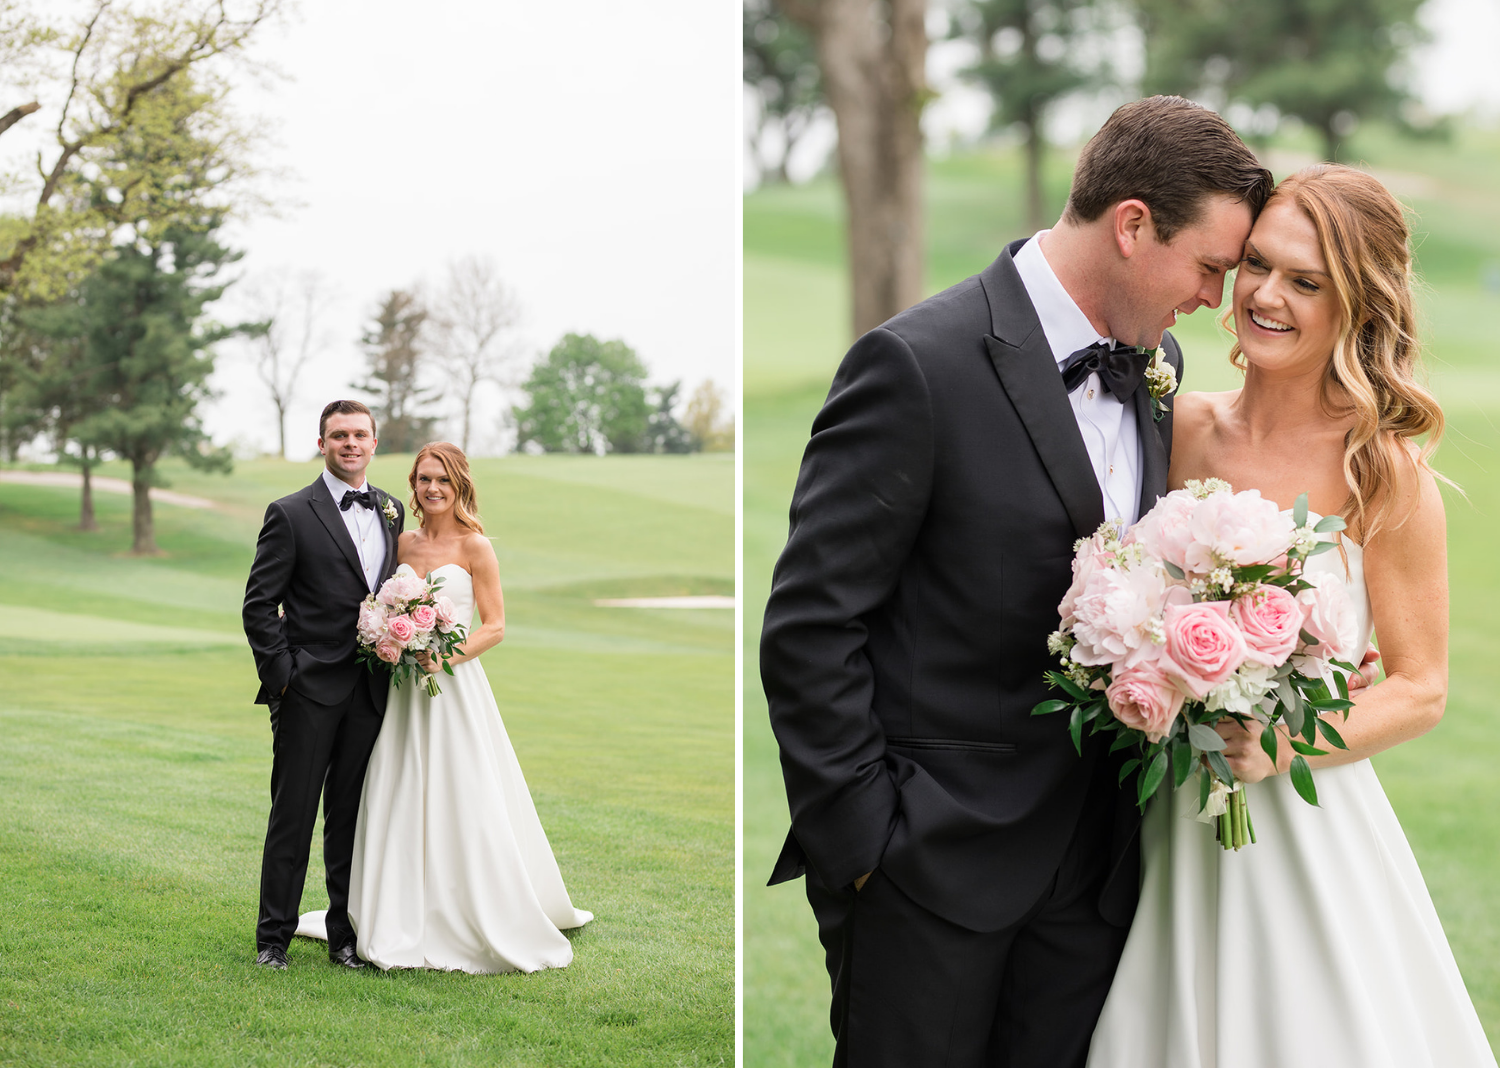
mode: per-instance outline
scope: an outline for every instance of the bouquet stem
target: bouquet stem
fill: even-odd
[[[435,674],[428,673],[424,675],[424,684],[429,696],[434,697],[438,696],[441,692]]]
[[[1255,842],[1253,827],[1249,814],[1245,792],[1242,785],[1237,784],[1237,788],[1229,794],[1226,811],[1218,818],[1218,838],[1222,848],[1236,850]]]

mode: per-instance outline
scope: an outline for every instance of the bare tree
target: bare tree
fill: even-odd
[[[825,93],[838,125],[838,164],[848,212],[847,238],[852,286],[853,328],[858,336],[919,300],[923,285],[922,140],[920,117],[929,92],[924,78],[928,39],[925,26],[926,0],[775,0],[782,11],[812,34],[817,46]]]
[[[711,379],[704,379],[688,400],[682,423],[698,449],[712,452],[733,450],[735,442],[734,413],[727,408],[725,395]]]
[[[462,407],[461,446],[466,453],[470,447],[475,392],[482,382],[491,382],[501,386],[510,385],[504,373],[520,352],[511,333],[520,320],[520,305],[512,289],[500,278],[492,260],[472,256],[448,263],[446,282],[430,303],[430,320],[437,357]]]
[[[280,457],[287,459],[286,419],[300,373],[311,359],[328,348],[331,340],[322,324],[336,299],[326,278],[318,271],[306,271],[289,281],[282,275],[263,283],[252,296],[249,304],[251,317],[265,324],[265,332],[252,339],[255,368],[276,409]]]

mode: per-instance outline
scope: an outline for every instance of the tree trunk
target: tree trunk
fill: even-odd
[[[854,334],[863,334],[920,299],[923,291],[922,142],[920,119],[927,92],[925,80],[925,0],[777,0],[783,11],[814,34],[827,98],[837,121],[839,170],[847,208],[847,245],[852,286]]]
[[[154,540],[154,522],[150,493],[153,465],[132,460],[133,474],[132,482],[133,496],[133,555],[158,555],[160,551]]]
[[[1048,225],[1044,206],[1042,182],[1042,164],[1045,147],[1042,135],[1040,117],[1035,117],[1029,122],[1025,146],[1025,155],[1027,198],[1027,216],[1028,234],[1034,234]]]
[[[277,408],[278,414],[279,454],[282,460],[287,460],[286,423],[286,413],[285,406],[279,399],[274,402]]]
[[[92,490],[92,460],[89,454],[89,449],[85,446],[83,450],[83,458],[81,466],[81,489],[79,531],[94,531],[98,529],[96,520]]]

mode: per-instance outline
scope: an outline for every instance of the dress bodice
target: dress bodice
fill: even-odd
[[[430,573],[434,579],[440,578],[444,581],[437,591],[438,595],[448,597],[455,606],[454,619],[468,629],[473,618],[475,607],[472,577],[462,566],[456,563],[443,564]],[[417,574],[409,564],[401,563],[397,569],[397,573]]]

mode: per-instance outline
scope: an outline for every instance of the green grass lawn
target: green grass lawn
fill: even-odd
[[[1491,355],[1500,296],[1483,285],[1484,273],[1500,263],[1500,205],[1493,178],[1500,166],[1500,134],[1467,132],[1451,143],[1414,145],[1365,127],[1352,146],[1412,207],[1425,289],[1422,300],[1432,379],[1451,421],[1438,466],[1465,488],[1469,499],[1447,494],[1453,599],[1452,680],[1448,712],[1439,729],[1374,761],[1414,847],[1491,1041],[1500,1038],[1500,916],[1493,887],[1500,883],[1500,780],[1493,771],[1500,748],[1500,708],[1492,689],[1494,606],[1500,602],[1500,563],[1493,549],[1500,509],[1500,372]],[[796,188],[768,188],[744,200],[744,718],[743,977],[745,1066],[826,1066],[833,1050],[827,1023],[827,978],[800,882],[768,889],[763,887],[787,827],[786,802],[756,667],[759,625],[772,567],[785,539],[789,499],[808,430],[850,336],[839,196],[831,179]],[[1004,244],[1023,235],[1018,158],[1009,151],[985,151],[956,156],[928,166],[929,292],[938,290],[986,267]],[[1222,358],[1228,343],[1204,311],[1178,324],[1188,361],[1186,389],[1233,389],[1238,377]],[[1049,162],[1049,201],[1055,213],[1065,197],[1071,161],[1060,153]]]
[[[474,463],[482,512],[499,557],[507,598],[507,640],[482,658],[574,902],[597,918],[571,936],[576,958],[567,970],[485,977],[432,972],[350,973],[329,965],[324,944],[295,940],[288,972],[269,973],[253,966],[260,855],[269,801],[270,731],[238,620],[245,579],[265,503],[314,479],[316,464],[242,463],[230,479],[171,468],[172,488],[221,502],[212,512],[157,505],[161,558],[130,558],[128,497],[97,494],[101,531],[76,533],[76,492],[0,483],[0,824],[0,1065],[725,1065],[733,1062],[733,613],[594,608],[593,597],[733,592],[733,461],[728,455],[679,457],[513,457]],[[403,496],[410,457],[376,458],[370,480]],[[326,907],[316,837],[303,910]]]

